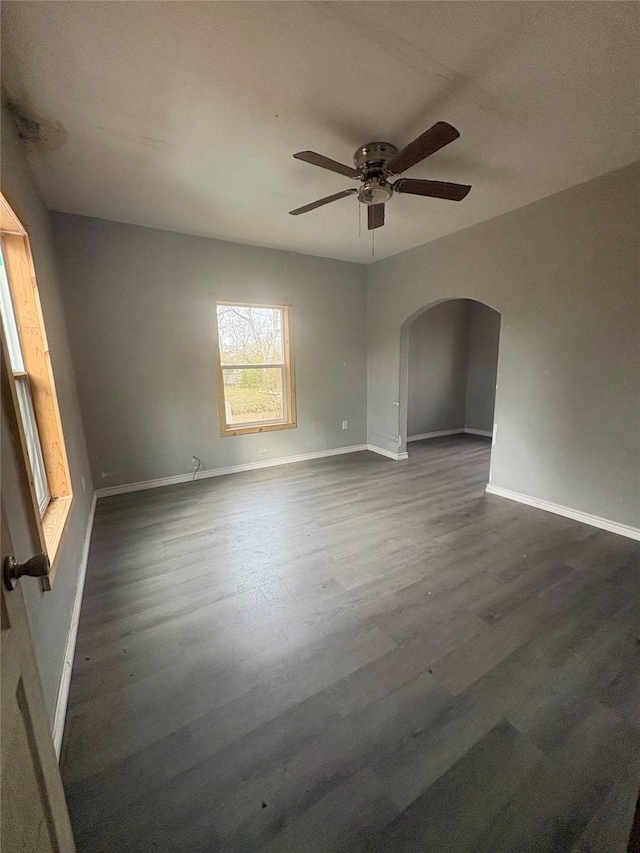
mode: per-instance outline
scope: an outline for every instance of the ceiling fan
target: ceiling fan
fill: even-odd
[[[456,201],[464,199],[472,187],[467,185],[437,181],[400,178],[390,184],[389,179],[395,177],[458,138],[460,134],[456,128],[445,122],[438,122],[400,151],[393,144],[386,142],[369,143],[357,149],[353,158],[355,169],[311,151],[304,151],[293,154],[295,158],[363,182],[361,187],[347,189],[290,211],[291,216],[302,214],[334,201],[353,195],[368,208],[368,230],[383,227],[385,220],[385,204],[395,192],[412,194]]]

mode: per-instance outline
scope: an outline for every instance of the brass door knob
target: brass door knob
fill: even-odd
[[[48,576],[50,569],[50,562],[48,557],[45,553],[41,553],[34,556],[23,563],[18,563],[14,556],[9,556],[5,558],[3,568],[4,581],[7,589],[12,590],[16,588],[18,580],[24,575],[32,577],[44,577]]]

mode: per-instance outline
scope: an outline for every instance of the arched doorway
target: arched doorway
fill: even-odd
[[[489,443],[494,431],[494,414],[497,380],[501,314],[483,302],[464,298],[454,298],[436,302],[417,311],[403,324],[401,337],[400,424],[401,450],[405,449],[411,454],[413,443],[451,435],[474,435]]]

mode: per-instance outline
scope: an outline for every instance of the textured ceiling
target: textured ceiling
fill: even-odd
[[[638,4],[622,2],[51,2],[3,2],[3,86],[31,115],[53,122],[42,149],[29,157],[46,202],[53,209],[236,241],[364,262],[372,258],[371,234],[358,228],[358,202],[352,197],[294,219],[288,210],[353,185],[349,180],[293,159],[292,153],[309,148],[348,164],[357,145],[380,139],[402,146],[439,119],[458,127],[462,137],[406,174],[473,184],[472,193],[461,203],[397,195],[387,205],[387,225],[375,234],[375,258],[390,255],[495,216],[638,159]]]

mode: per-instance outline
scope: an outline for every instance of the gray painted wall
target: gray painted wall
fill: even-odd
[[[496,390],[499,343],[501,318],[500,314],[487,306],[475,301],[467,301],[468,309],[468,351],[465,404],[465,427],[492,432]]]
[[[487,306],[467,299],[460,299],[443,302],[427,310],[412,322],[409,328],[407,434],[413,436],[436,431],[469,428],[492,431],[500,328],[500,314]]]
[[[404,450],[406,435],[406,391],[401,388],[401,342],[403,325],[427,305],[452,297],[472,298],[490,305],[502,313],[495,419],[497,431],[492,457],[492,481],[495,485],[623,523],[639,526],[640,417],[640,322],[638,278],[639,191],[640,167],[636,163],[517,210],[370,266],[368,272],[368,441],[394,452],[400,432]],[[406,365],[402,364],[403,384],[406,380]]]
[[[412,436],[435,431],[464,428],[465,422],[466,386],[469,330],[468,325],[469,308],[467,300],[455,300],[442,303],[425,312],[410,325],[409,340],[408,435]]]
[[[61,549],[55,582],[51,591],[43,592],[39,581],[28,578],[21,580],[48,716],[53,720],[58,689],[62,672],[66,645],[93,489],[68,342],[67,326],[60,296],[48,214],[34,184],[9,118],[2,112],[2,190],[28,230],[35,266],[65,438],[74,495],[74,503]],[[27,509],[19,498],[17,464],[3,417],[2,430],[2,490],[17,558],[24,559],[32,556],[33,550],[27,519]]]
[[[366,443],[366,268],[357,264],[191,236],[71,215],[54,214],[52,218],[64,281],[64,297],[68,314],[75,318],[71,342],[94,480],[97,488],[187,473],[193,453],[202,459],[205,469],[210,469]],[[217,418],[213,339],[216,297],[231,300],[268,300],[292,302],[298,425],[296,429],[220,438]],[[341,429],[343,419],[348,420],[348,430]]]

